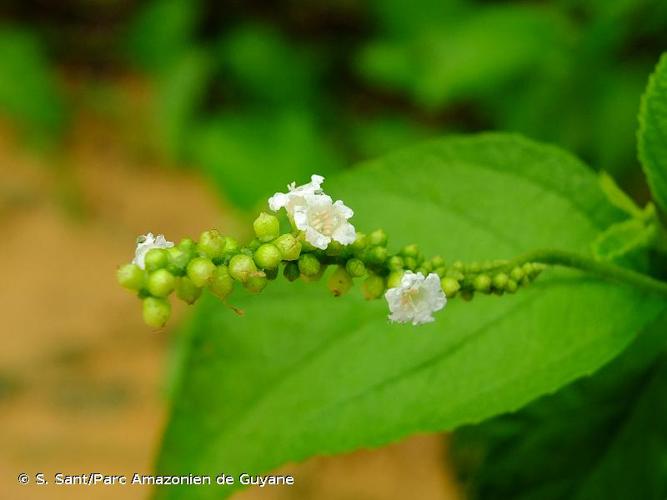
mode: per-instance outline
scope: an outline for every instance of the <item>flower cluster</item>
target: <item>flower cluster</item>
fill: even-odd
[[[148,325],[158,328],[165,324],[172,312],[168,298],[172,293],[189,304],[196,302],[205,287],[224,301],[238,284],[255,293],[261,292],[270,281],[276,279],[280,269],[287,280],[318,281],[329,267],[336,268],[328,275],[327,284],[334,296],[341,296],[350,290],[355,279],[363,279],[362,292],[367,300],[385,297],[390,310],[389,319],[395,322],[417,325],[434,321],[433,313],[445,308],[447,300],[459,295],[467,301],[476,293],[495,294],[512,293],[535,278],[542,269],[542,265],[529,263],[514,267],[506,261],[465,264],[457,261],[448,266],[442,257],[425,258],[415,244],[409,245],[392,254],[388,251],[388,235],[381,229],[365,234],[357,231],[349,221],[354,212],[341,201],[335,201],[322,191],[323,176],[313,175],[310,183],[301,186],[289,185],[287,193],[276,193],[268,202],[271,211],[280,213],[284,208],[291,230],[281,233],[278,215],[262,212],[253,223],[255,238],[245,246],[241,246],[233,237],[221,235],[217,230],[204,231],[196,242],[186,237],[176,245],[161,235],[155,236],[151,233],[139,237],[133,262],[118,268],[117,279],[122,286],[137,293],[143,302],[143,318]]]

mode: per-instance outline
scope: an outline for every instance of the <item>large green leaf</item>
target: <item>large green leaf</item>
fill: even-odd
[[[622,350],[636,334],[665,307],[665,302],[630,288],[590,279],[576,272],[549,270],[533,285],[514,296],[482,296],[469,303],[453,300],[433,324],[416,327],[387,324],[384,301],[365,303],[356,292],[339,299],[330,298],[323,284],[287,283],[278,279],[259,297],[238,296],[232,302],[246,311],[241,318],[214,300],[205,300],[187,331],[189,343],[157,467],[160,472],[230,473],[267,471],[287,461],[387,443],[413,433],[446,430],[518,408],[584,374],[591,373]],[[506,258],[536,247],[555,247],[585,252],[598,233],[623,215],[607,202],[593,173],[572,157],[556,149],[504,134],[434,141],[369,163],[328,183],[327,190],[353,207],[358,228],[385,227],[397,246],[417,240],[428,254],[438,252],[452,259]],[[220,494],[220,488],[160,489],[162,498],[212,498]]]
[[[642,101],[640,113],[640,127],[638,135],[639,145],[639,156],[654,197],[657,203],[663,210],[667,211],[667,54],[663,54],[656,68],[655,72],[651,77]]]
[[[517,413],[501,416],[477,426],[463,428],[456,433],[452,448],[455,463],[468,486],[469,499],[557,500],[567,498],[586,500],[640,498],[644,500],[663,500],[667,494],[667,429],[664,424],[667,419],[667,403],[664,394],[667,389],[667,366],[664,354],[666,345],[667,315],[663,314],[654,324],[650,325],[623,354],[593,376],[576,382],[555,394],[538,400]]]

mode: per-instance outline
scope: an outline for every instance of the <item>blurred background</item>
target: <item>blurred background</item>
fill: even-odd
[[[663,0],[518,1],[464,0],[276,0],[1,0],[0,7],[0,257],[6,285],[0,288],[2,345],[0,359],[0,491],[15,491],[17,472],[149,473],[164,421],[170,366],[170,339],[188,314],[182,306],[166,332],[151,332],[142,324],[138,301],[115,285],[114,268],[132,258],[135,236],[152,230],[176,239],[213,227],[242,237],[252,212],[271,194],[291,180],[304,181],[314,172],[327,176],[364,160],[436,135],[492,130],[514,131],[573,150],[595,169],[605,169],[640,200],[647,194],[635,154],[636,115],[641,94],[654,64],[667,46],[667,3]],[[296,488],[241,492],[237,498],[389,499],[394,498],[456,499],[464,497],[447,458],[446,437],[422,435],[383,449],[313,460],[283,468],[297,477]],[[93,494],[86,488],[48,489],[47,498],[89,498]],[[117,498],[117,490],[96,489],[93,498]],[[123,490],[125,497],[145,498],[150,490]],[[38,498],[25,488],[11,498]]]

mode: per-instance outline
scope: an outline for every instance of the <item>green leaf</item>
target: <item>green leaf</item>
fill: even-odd
[[[628,219],[628,220],[613,224],[602,233],[598,237],[593,243],[592,248],[594,256],[600,260],[608,261],[612,261],[620,259],[634,253],[639,252],[648,248],[655,242],[658,235],[658,231],[655,220],[646,221],[641,219]]]
[[[638,136],[639,157],[653,195],[657,204],[663,211],[667,211],[667,54],[663,54],[653,74],[650,78],[647,88],[642,100],[639,118],[640,124]]]
[[[618,354],[665,306],[665,302],[626,287],[591,279],[573,271],[547,270],[537,282],[513,296],[480,296],[468,304],[454,299],[432,324],[417,327],[387,324],[385,301],[364,302],[357,291],[336,300],[328,295],[325,285],[277,280],[259,297],[236,296],[231,303],[246,310],[241,318],[214,300],[205,300],[186,333],[190,339],[157,467],[160,472],[230,473],[267,471],[288,461],[371,446],[379,446],[417,432],[443,431],[519,408],[530,401],[596,369]],[[512,136],[492,134],[435,141],[383,157],[326,183],[326,190],[355,209],[354,223],[363,231],[382,226],[394,239],[395,248],[417,240],[426,253],[467,260],[509,257],[537,247],[556,247],[585,253],[598,232],[624,215],[605,200],[594,174],[577,160],[557,149]],[[221,488],[159,489],[160,498],[217,498]]]
[[[64,100],[58,88],[54,73],[38,40],[30,33],[8,28],[0,29],[0,113],[5,114],[22,126],[29,138],[38,142],[51,141],[61,133],[66,121]]]
[[[667,414],[664,394],[667,389],[667,364],[665,358],[667,315],[663,314],[657,321],[645,329],[625,352],[593,377],[580,380],[555,394],[541,399],[518,412],[496,418],[477,426],[463,428],[456,432],[452,445],[452,456],[461,476],[467,484],[469,498],[481,500],[498,498],[556,500],[564,498],[581,499],[620,499],[635,498],[663,500],[667,492],[667,471],[664,460],[667,453],[667,434],[664,424]]]

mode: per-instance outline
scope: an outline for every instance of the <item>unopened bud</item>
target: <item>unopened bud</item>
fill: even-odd
[[[291,234],[283,234],[276,239],[273,243],[278,249],[282,255],[282,259],[288,261],[293,261],[298,259],[301,252],[302,246],[300,242]]]
[[[215,266],[211,260],[205,257],[196,257],[189,262],[186,269],[187,275],[196,286],[201,287],[205,286],[209,280],[210,280],[215,269]]]
[[[237,254],[230,259],[229,266],[229,272],[232,277],[238,281],[245,283],[247,282],[251,275],[258,271],[252,257],[244,254]]]
[[[201,232],[197,248],[201,255],[213,260],[217,260],[222,259],[224,253],[225,241],[216,229]]]
[[[162,248],[152,248],[146,253],[144,261],[144,265],[145,269],[149,272],[166,267],[168,262],[168,254],[166,249]]]
[[[270,243],[265,243],[258,247],[254,254],[254,260],[258,267],[264,269],[277,269],[282,259],[282,255],[279,249],[274,245]]]
[[[156,328],[161,328],[169,319],[171,312],[171,305],[167,300],[160,298],[148,297],[143,300],[142,309],[143,307],[143,318],[145,323],[149,326]]]
[[[348,260],[346,264],[346,269],[349,274],[353,277],[360,277],[366,274],[366,269],[365,265],[362,260],[355,258],[351,258],[353,259]]]
[[[176,287],[176,293],[177,297],[189,304],[193,304],[200,297],[202,292],[202,288],[196,286],[186,275],[178,279]]]
[[[305,276],[315,276],[319,273],[321,268],[321,264],[319,260],[312,254],[304,254],[299,257],[298,264],[299,269],[301,273]]]
[[[170,272],[165,269],[158,269],[148,275],[147,282],[147,288],[150,294],[155,297],[166,297],[173,291],[176,285],[176,278]]]
[[[265,288],[268,283],[265,273],[261,271],[255,271],[249,275],[247,279],[244,283],[244,287],[251,293],[259,293]]]
[[[284,277],[289,281],[292,282],[299,278],[301,273],[298,264],[295,262],[288,262],[285,266],[283,273]]]
[[[485,274],[478,274],[473,280],[473,286],[475,290],[484,293],[489,293],[490,291],[492,282],[490,277]]]
[[[395,288],[400,286],[401,281],[404,274],[404,270],[391,271],[387,278],[387,282],[386,284],[387,288]]]
[[[362,285],[362,291],[364,296],[366,300],[371,300],[379,298],[384,294],[385,290],[385,284],[384,279],[380,276],[373,274],[366,279]]]
[[[369,245],[374,246],[386,246],[388,239],[386,232],[382,229],[378,229],[368,234],[368,241]]]
[[[441,287],[447,298],[451,298],[455,297],[458,291],[460,290],[461,286],[458,280],[450,277],[445,277],[441,279]]]
[[[253,223],[253,228],[258,239],[262,242],[268,242],[278,237],[280,230],[280,226],[279,219],[275,216],[262,212],[255,220]]]
[[[119,268],[117,272],[117,279],[119,284],[125,288],[136,291],[140,290],[144,284],[144,271],[134,264],[126,264]]]
[[[168,261],[166,269],[176,276],[182,276],[185,274],[187,266],[191,258],[191,254],[179,246],[168,248],[167,251]]]
[[[352,278],[343,266],[338,266],[330,276],[327,285],[330,291],[337,297],[342,295],[349,291],[353,284]]]
[[[234,281],[228,270],[227,266],[222,265],[216,266],[209,283],[209,288],[219,299],[224,299],[233,291]]]

